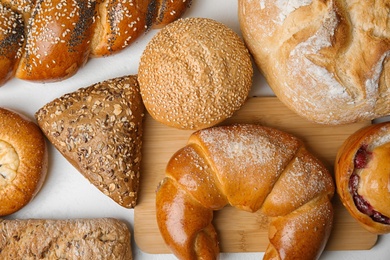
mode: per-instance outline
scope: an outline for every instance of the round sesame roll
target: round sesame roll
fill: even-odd
[[[248,96],[252,83],[253,69],[248,50],[239,36],[225,25],[207,18],[187,18],[178,20],[165,27],[157,33],[147,45],[141,57],[138,74],[141,93],[145,106],[151,116],[156,120],[166,125],[182,129],[191,129],[196,130],[216,125],[229,117],[242,106]]]

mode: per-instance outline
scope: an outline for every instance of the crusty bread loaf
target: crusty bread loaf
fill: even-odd
[[[133,42],[150,28],[154,26],[163,26],[181,17],[191,2],[191,0],[132,0],[126,1],[104,0],[89,0],[83,1],[61,0],[22,1],[18,0],[0,0],[0,83],[4,83],[12,75],[21,79],[41,82],[58,81],[74,75],[87,61],[89,57],[97,57],[109,55],[123,49]]]
[[[159,186],[156,196],[156,218],[162,237],[175,255],[180,259],[216,259],[219,252],[217,234],[212,223],[213,210],[218,210],[229,204],[240,209],[252,212],[259,210],[270,217],[269,236],[270,243],[265,254],[265,259],[318,259],[324,248],[332,229],[333,211],[331,201],[334,191],[333,179],[322,163],[307,151],[301,142],[293,136],[275,129],[261,126],[244,124],[209,128],[195,132],[190,138],[187,145],[175,153],[169,161],[166,170],[166,176]]]
[[[4,108],[0,108],[0,216],[9,215],[19,210],[31,201],[41,188],[47,174],[48,160],[48,154],[45,139],[43,134],[37,125],[25,116],[10,110]]]
[[[126,224],[118,220],[110,218],[103,218],[101,219],[83,219],[61,220],[32,219],[26,220],[0,220],[0,259],[8,260],[45,259],[69,259],[132,260],[131,235]]]
[[[136,76],[125,76],[104,81],[65,95],[50,102],[37,111],[36,116],[39,125],[52,144],[63,154],[65,158],[102,192],[124,207],[130,208],[136,205],[137,195],[139,184],[142,138],[142,127],[144,112],[144,108],[140,94]]]
[[[371,119],[390,114],[390,32],[389,17],[390,7],[387,0],[373,1],[344,0],[340,1],[299,0],[295,1],[281,1],[261,0],[257,1],[239,0],[239,20],[244,39],[253,56],[258,67],[262,72],[275,94],[292,110],[311,121],[323,124],[342,124]]]
[[[338,152],[335,164],[335,169],[337,190],[344,205],[352,216],[366,229],[372,233],[381,234],[390,233],[390,197],[389,193],[390,145],[390,122],[384,122],[366,127],[356,132],[349,137],[340,148]]]
[[[156,120],[164,124],[181,129],[199,129],[212,126],[231,116],[234,112],[240,108],[245,101],[252,85],[253,68],[248,51],[243,42],[236,33],[226,26],[213,20],[205,18],[187,18],[178,20],[160,30],[147,45],[141,57],[138,73],[138,77],[142,96],[146,108],[151,116]]]

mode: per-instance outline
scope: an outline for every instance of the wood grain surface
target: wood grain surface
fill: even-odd
[[[153,120],[150,116],[146,115],[144,126],[144,138],[140,193],[139,200],[134,212],[134,234],[136,243],[142,251],[152,254],[159,254],[170,253],[161,237],[157,226],[155,212],[155,191],[159,182],[163,179],[166,165],[172,154],[185,145],[189,136],[193,131],[175,129],[163,125]],[[329,170],[333,173],[334,160],[338,149],[346,138],[358,129],[372,122],[363,122],[354,124],[337,126],[325,126],[312,123],[296,115],[287,108],[275,97],[255,97],[249,99],[242,108],[231,118],[222,124],[243,123],[253,123],[278,128],[294,135],[302,139],[309,150],[325,163]],[[228,206],[223,209],[215,212],[213,222],[218,232],[222,252],[264,252],[268,244],[268,219],[260,213],[248,213]],[[345,209],[336,195],[334,199],[335,217],[333,230],[325,250],[363,250],[372,248],[377,240],[377,236],[370,233],[361,228]]]

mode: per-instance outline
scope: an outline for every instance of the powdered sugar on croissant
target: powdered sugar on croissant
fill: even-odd
[[[330,200],[334,192],[333,180],[326,168],[308,152],[297,138],[278,130],[257,125],[234,125],[210,128],[196,132],[190,137],[187,145],[175,153],[167,165],[166,176],[158,188],[156,200],[156,211],[157,221],[163,238],[174,254],[180,259],[215,259],[219,253],[217,234],[212,223],[213,211],[221,209],[227,205],[251,212],[260,210],[270,218],[269,233],[270,242],[265,257],[267,259],[317,259],[324,248],[332,228],[333,210]]]

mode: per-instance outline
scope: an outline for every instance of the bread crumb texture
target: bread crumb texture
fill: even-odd
[[[252,83],[253,69],[249,53],[241,38],[232,30],[223,24],[207,18],[187,18],[178,20],[161,29],[147,45],[141,57],[138,74],[138,78],[142,97],[146,108],[152,117],[158,121],[167,125],[181,129],[200,129],[212,126],[221,122],[230,116],[243,105],[249,93]]]

